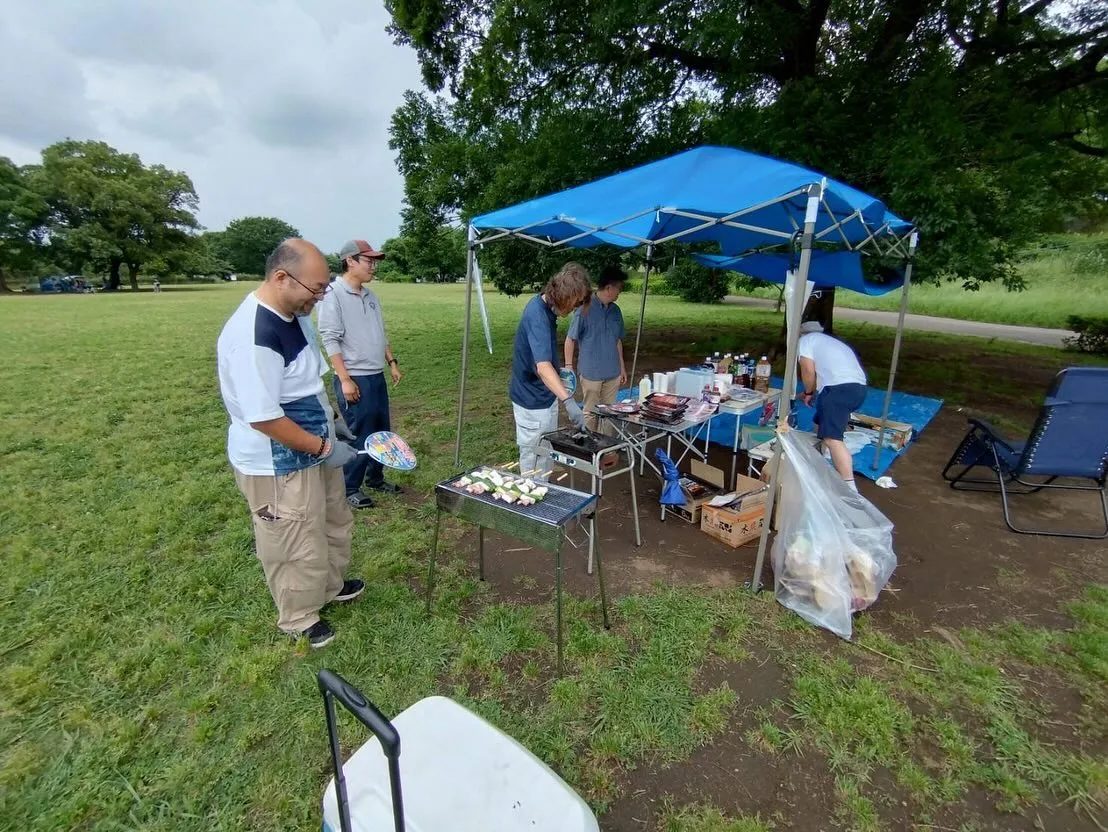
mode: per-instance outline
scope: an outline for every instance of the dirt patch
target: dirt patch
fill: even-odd
[[[859,480],[860,491],[894,522],[898,566],[889,591],[864,614],[882,631],[899,638],[936,638],[934,627],[952,633],[965,626],[983,627],[1015,620],[1032,627],[1071,627],[1061,608],[1088,584],[1108,581],[1103,542],[1013,534],[1004,524],[999,495],[955,493],[939,474],[966,429],[966,413],[948,404],[889,473],[900,487],[883,491],[867,480]],[[789,695],[789,683],[770,652],[755,644],[754,658],[739,665],[712,658],[697,683],[702,691],[726,682],[738,695],[738,707],[725,733],[681,763],[650,762],[624,776],[620,797],[600,820],[605,831],[656,829],[665,795],[678,805],[705,800],[727,813],[777,817],[778,829],[832,829],[841,803],[825,760],[816,755],[774,755],[752,748],[745,740],[755,708]],[[619,598],[669,584],[715,588],[745,585],[752,578],[758,542],[733,550],[677,518],[660,519],[658,478],[650,471],[636,480],[642,546],[635,546],[629,484],[625,478],[609,480],[599,504],[598,534],[606,588],[614,616]],[[1029,424],[1056,367],[1015,356],[1009,361],[968,348],[942,360],[965,363],[952,382],[962,394],[980,393],[989,410],[1017,423]],[[554,559],[552,554],[491,532],[485,535],[485,576],[495,599],[524,604],[548,603],[554,596]],[[980,829],[1094,829],[1092,824],[1066,807],[1042,806],[1017,816],[996,812],[994,796],[979,790],[954,807],[933,809],[928,820],[934,830],[971,821]],[[1022,520],[1031,524],[1095,527],[1099,508],[1093,494],[1040,494],[1013,498]],[[1034,692],[1049,705],[1048,722],[1036,732],[1044,741],[1072,747],[1081,745],[1074,735],[1084,703],[1058,674],[1034,677]],[[598,598],[597,576],[586,573],[587,539],[583,526],[573,525],[563,554],[565,591],[577,597]],[[918,362],[934,362],[934,353],[910,345],[902,356],[901,387],[927,394],[945,394]],[[890,786],[889,797],[904,806],[877,806],[886,829],[916,829],[920,811]],[[638,375],[696,357],[696,351],[684,356],[641,355]],[[887,361],[887,339],[858,339],[864,361]],[[724,348],[725,332],[699,332],[696,350]],[[469,530],[462,539],[462,552],[475,571],[477,534]],[[979,390],[982,374],[1006,379],[1004,390]],[[730,453],[712,445],[711,461],[729,471]],[[687,334],[674,332],[656,343],[687,342]],[[773,586],[768,559],[764,580]],[[741,457],[736,469],[746,472],[746,461]]]

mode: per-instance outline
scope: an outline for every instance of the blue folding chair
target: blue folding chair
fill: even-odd
[[[954,490],[1000,491],[1005,521],[1011,530],[1019,533],[1097,539],[1108,538],[1108,497],[1105,490],[1108,465],[1108,368],[1071,367],[1057,374],[1026,442],[1011,442],[1004,439],[997,430],[982,420],[970,419],[971,428],[943,470],[943,476]],[[1104,520],[1103,532],[1085,533],[1018,528],[1011,522],[1008,498],[1010,493],[1014,495],[1034,493],[1044,488],[1099,492]],[[974,480],[966,476],[974,467],[988,467],[995,477]],[[1054,481],[1060,478],[1092,480],[1093,485],[1060,484]]]

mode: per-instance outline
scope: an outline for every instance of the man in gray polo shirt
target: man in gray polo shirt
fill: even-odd
[[[367,286],[374,279],[378,261],[384,256],[363,240],[351,240],[340,249],[342,276],[334,282],[333,288],[319,304],[319,330],[323,345],[334,370],[334,392],[343,418],[356,440],[356,447],[362,448],[367,437],[376,431],[391,430],[388,389],[383,370],[389,368],[394,385],[402,379],[397,360],[391,350],[386,334],[378,298]],[[363,484],[378,492],[399,493],[400,487],[384,481],[382,464],[361,453],[343,468],[347,499],[353,508],[368,508],[374,505],[372,498],[361,490]]]
[[[623,353],[624,324],[621,311],[616,302],[628,276],[617,267],[608,265],[600,274],[592,302],[574,312],[564,346],[565,367],[573,368],[576,353],[578,374],[583,395],[583,409],[586,415],[586,426],[591,430],[597,430],[598,417],[591,412],[596,403],[613,403],[621,386],[628,382]],[[602,429],[603,434],[611,435],[615,432],[605,419]]]

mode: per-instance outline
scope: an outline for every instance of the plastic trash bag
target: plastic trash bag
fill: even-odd
[[[671,458],[659,447],[654,454],[662,467],[663,473],[663,485],[660,500],[660,505],[686,506],[686,498],[679,484],[679,473]]]
[[[777,601],[810,622],[848,640],[852,637],[852,613],[872,605],[897,566],[892,544],[892,523],[866,499],[848,488],[819,452],[793,432],[780,434],[784,455],[781,462],[780,527],[771,552]]]

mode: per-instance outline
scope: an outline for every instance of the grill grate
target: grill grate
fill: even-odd
[[[515,515],[522,519],[551,526],[564,526],[567,522],[588,509],[596,500],[595,496],[555,485],[547,484],[548,491],[544,499],[531,506],[521,506],[517,503],[510,504],[493,498],[490,494],[477,495],[469,493],[464,488],[457,488],[452,484],[466,474],[460,474],[440,483],[435,487],[438,493],[451,495],[451,503],[459,500],[484,504]],[[465,473],[469,473],[489,466],[480,466]]]

